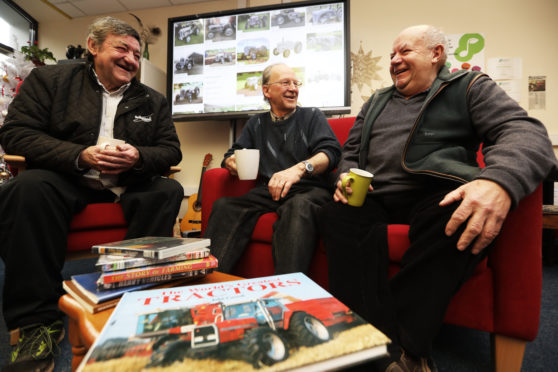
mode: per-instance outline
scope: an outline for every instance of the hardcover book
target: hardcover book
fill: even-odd
[[[89,298],[70,280],[63,280],[63,289],[77,301],[84,309],[90,313],[95,313],[114,307],[119,302],[119,297],[114,298],[109,300],[98,303],[95,303]]]
[[[138,278],[134,278],[110,283],[101,283],[97,282],[97,286],[100,291],[109,290],[145,284],[166,282],[178,279],[194,279],[202,277],[212,272],[214,269],[199,269],[195,270],[178,272],[171,272],[154,276]]]
[[[210,239],[198,238],[161,237],[160,237],[144,237],[140,238],[130,239],[103,244],[93,245],[92,252],[100,254],[106,254],[135,255],[139,257],[144,257],[162,259],[181,254],[197,249],[210,246]]]
[[[81,293],[95,304],[101,303],[112,299],[121,297],[125,292],[150,288],[158,284],[156,283],[149,283],[132,286],[125,288],[119,288],[111,290],[100,290],[97,286],[97,282],[101,274],[100,272],[91,272],[93,273],[88,273],[71,276],[71,281],[79,291]]]
[[[183,285],[190,281],[190,278],[174,280],[169,282],[159,283],[150,283],[134,286],[118,288],[111,290],[97,290],[96,282],[99,277],[99,272],[72,276],[71,280],[63,280],[63,286],[64,290],[80,303],[85,310],[91,313],[96,313],[115,306],[123,294],[129,291],[151,288],[163,288]]]
[[[205,247],[193,249],[185,253],[162,259],[155,259],[142,257],[138,257],[135,255],[108,255],[104,254],[100,255],[96,264],[96,269],[103,271],[112,271],[121,270],[138,267],[142,267],[166,263],[204,258],[209,256],[210,252],[209,248]]]
[[[386,344],[390,342],[386,336],[364,320],[302,273],[289,274],[226,282],[125,293],[98,337],[79,366],[78,371],[96,371],[107,370],[130,371],[155,369],[163,371],[221,371],[225,370],[236,371],[333,370],[364,362],[387,354]]]
[[[97,282],[99,287],[103,287],[108,284],[153,277],[157,277],[162,275],[182,273],[202,269],[213,269],[217,267],[218,263],[217,259],[211,255],[209,257],[193,260],[186,260],[177,262],[173,262],[154,266],[150,266],[110,272],[103,272],[100,276]]]

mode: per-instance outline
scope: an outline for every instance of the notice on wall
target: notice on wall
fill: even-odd
[[[511,97],[517,102],[521,102],[521,89],[522,67],[522,58],[498,57],[488,59],[487,70],[488,75]]]
[[[488,59],[487,72],[493,80],[508,80],[521,79],[522,75],[522,58],[517,58],[499,57],[497,58],[492,58]]]
[[[537,109],[546,110],[546,76],[529,76],[529,85],[528,89],[529,93],[529,109]]]
[[[518,79],[515,79],[511,80],[495,80],[496,84],[502,88],[509,96],[517,102],[520,102],[521,96],[521,81]]]

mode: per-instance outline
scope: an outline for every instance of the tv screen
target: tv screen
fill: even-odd
[[[269,109],[261,90],[261,73],[268,65],[282,62],[294,69],[298,78],[303,84],[299,91],[299,105],[320,108],[326,115],[350,112],[350,82],[348,0],[283,3],[278,5],[172,18],[168,21],[167,95],[172,107],[173,120],[197,120],[208,118],[240,118]]]

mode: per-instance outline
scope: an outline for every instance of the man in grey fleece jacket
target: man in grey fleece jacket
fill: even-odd
[[[386,371],[430,371],[436,367],[430,358],[432,343],[452,296],[484,257],[500,230],[509,210],[539,185],[556,166],[556,159],[543,124],[531,117],[486,75],[476,72],[459,71],[451,74],[445,66],[447,56],[445,36],[432,26],[414,26],[402,31],[393,44],[390,70],[394,86],[377,91],[363,107],[345,144],[339,166],[340,180],[353,166],[376,174],[364,205],[359,208],[349,206],[342,185],[339,180],[333,202],[323,207],[320,229],[328,255],[330,291],[358,313],[387,333],[402,348],[402,354],[388,365]],[[401,271],[388,281],[387,223],[410,224],[410,247],[403,257]],[[482,142],[485,168],[481,169],[476,165],[476,152]]]

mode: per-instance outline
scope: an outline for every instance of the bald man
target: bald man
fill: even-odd
[[[390,67],[393,86],[379,90],[364,104],[344,146],[339,167],[340,179],[352,168],[362,168],[374,174],[373,185],[362,207],[349,207],[342,185],[339,180],[332,202],[324,206],[321,214],[320,229],[328,255],[330,291],[354,310],[385,332],[402,350],[401,356],[395,354],[386,371],[435,371],[431,357],[432,342],[441,325],[448,305],[453,295],[470,276],[478,263],[482,261],[497,236],[508,213],[522,198],[531,193],[556,166],[556,159],[544,125],[530,116],[485,74],[463,70],[451,73],[446,66],[447,44],[445,35],[433,26],[421,25],[407,28],[398,35],[393,44]],[[400,272],[388,280],[387,224],[409,224],[410,247],[402,258]],[[476,152],[482,142],[485,165],[481,170],[476,163]]]

